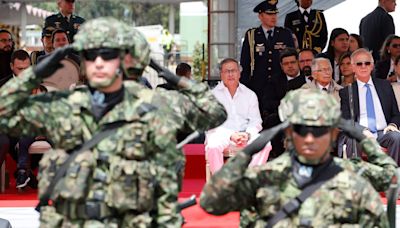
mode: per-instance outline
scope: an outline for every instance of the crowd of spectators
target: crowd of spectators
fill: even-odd
[[[380,0],[377,8],[360,21],[360,34],[351,34],[343,28],[334,28],[328,38],[325,19],[322,11],[311,9],[312,1],[296,0],[299,9],[287,15],[284,28],[276,26],[277,14],[276,2],[264,1],[254,8],[261,23],[260,27],[247,32],[244,39],[240,62],[229,58],[221,62],[221,82],[214,91],[218,99],[225,105],[228,112],[228,121],[218,129],[207,132],[206,151],[212,165],[212,174],[221,167],[222,152],[228,147],[245,145],[253,140],[261,129],[268,129],[280,123],[278,116],[278,108],[280,101],[289,90],[316,88],[334,95],[342,105],[343,117],[353,119],[370,130],[393,158],[400,164],[400,140],[398,128],[400,124],[400,37],[395,34],[393,20],[389,13],[394,11],[396,4],[394,0]],[[6,30],[0,30],[0,86],[13,77],[17,77],[23,70],[43,60],[55,50],[72,42],[75,33],[84,19],[73,14],[75,0],[56,0],[61,12],[47,18],[42,33],[42,50],[33,52],[29,55],[25,50],[15,50],[14,35]],[[35,187],[35,179],[29,159],[29,145],[38,140],[47,140],[51,145],[51,140],[41,136],[30,138],[23,136],[16,138],[0,134],[0,164],[4,159],[5,153],[9,152],[17,162],[17,170],[16,174],[17,188],[23,188],[27,186]],[[278,134],[272,141],[272,152],[270,159],[274,158],[284,151],[285,141],[283,134]],[[179,63],[176,69],[176,74],[183,77],[191,78],[191,66],[186,63]],[[358,96],[367,92],[359,84],[371,84],[373,97],[372,102],[368,100],[358,101]],[[336,147],[336,151],[342,151],[345,144],[348,156],[361,153],[349,150],[355,147],[344,138]],[[65,58],[79,68],[79,56],[71,54]],[[78,80],[69,82],[69,87],[85,83],[82,75],[77,75]],[[51,89],[45,84],[31,92],[46,92]],[[374,109],[375,126],[369,122],[369,109]],[[165,89],[176,89],[167,83],[156,86]],[[352,104],[349,103],[349,87],[353,88]],[[151,88],[150,84],[143,76],[140,81],[146,86]],[[309,29],[314,23],[321,27],[315,31]],[[187,134],[179,134],[179,141],[183,140]],[[264,155],[260,158],[264,163],[268,155]],[[372,51],[372,60],[368,54],[365,50]],[[380,89],[381,84],[385,91],[383,96]],[[251,38],[256,43],[251,45]],[[326,46],[328,51],[323,52]],[[362,75],[365,80],[361,82]],[[227,135],[221,136],[222,132]]]

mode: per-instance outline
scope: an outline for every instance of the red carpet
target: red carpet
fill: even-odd
[[[185,175],[183,184],[183,188],[179,196],[179,201],[183,201],[192,195],[196,195],[197,201],[205,181],[205,168],[204,145],[200,144],[189,144],[184,147],[184,151],[187,159],[185,171]],[[223,216],[213,216],[208,214],[197,205],[193,206],[182,211],[184,217],[186,222],[183,227],[186,228],[196,228],[194,227],[203,228],[205,227],[210,228],[215,228],[238,227],[239,223],[239,213],[234,212]],[[15,170],[15,162],[7,155],[7,168],[10,181],[9,186],[4,193],[0,193],[0,207],[35,207],[37,203],[37,191],[30,189],[20,193],[15,187],[15,181],[12,174]]]
[[[183,201],[192,195],[196,195],[197,201],[205,181],[205,169],[204,146],[200,144],[189,144],[184,147],[184,151],[187,159],[185,172],[185,176],[183,184],[183,188],[179,196],[179,201]],[[238,227],[239,223],[239,213],[235,212],[222,216],[213,216],[208,214],[200,208],[198,204],[186,209],[182,212],[186,222],[184,228],[194,227],[203,228],[205,227],[210,228],[215,228]],[[37,190],[30,190],[20,193],[15,189],[15,179],[10,175],[10,185],[5,193],[0,193],[0,207],[35,207],[37,203]],[[11,159],[7,159],[7,168],[12,175],[15,168],[15,164],[9,164],[13,162]],[[385,205],[386,203],[386,198],[382,194],[382,200]],[[399,199],[396,204],[400,205]]]

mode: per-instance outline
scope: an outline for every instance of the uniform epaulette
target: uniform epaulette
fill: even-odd
[[[256,27],[252,27],[254,28],[249,28],[246,32],[246,33],[252,30],[256,30],[258,28]]]

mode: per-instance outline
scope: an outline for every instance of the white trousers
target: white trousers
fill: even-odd
[[[230,135],[213,134],[209,134],[206,139],[205,148],[206,158],[209,164],[210,170],[212,174],[216,173],[223,166],[224,162],[223,152],[227,149],[233,152],[240,150],[241,148],[236,147],[233,142],[230,141]],[[249,165],[250,167],[260,165],[266,163],[270,152],[272,148],[270,142],[263,148],[264,149],[257,153],[253,155],[252,160]],[[251,138],[248,143],[249,144],[259,136],[257,134],[257,137]]]

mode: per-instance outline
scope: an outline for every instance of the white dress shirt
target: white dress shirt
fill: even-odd
[[[378,96],[377,92],[372,80],[371,79],[366,83],[368,83],[371,91],[374,105],[374,109],[375,113],[377,129],[378,131],[382,130],[387,127],[387,123],[384,115],[380,100]],[[366,105],[366,95],[367,89],[364,84],[367,84],[358,80],[357,81],[359,96],[360,120],[360,125],[361,125],[368,128],[367,106]]]
[[[306,9],[305,9],[301,7],[299,7],[299,9],[302,15],[303,14],[304,14],[304,11],[307,11],[309,16],[310,14],[311,8],[310,7]],[[304,19],[307,23],[308,21],[308,19],[305,15],[304,17]]]
[[[220,131],[220,133],[230,137],[232,133],[240,131],[244,131],[250,133],[252,139],[254,137],[262,130],[262,121],[259,110],[258,101],[256,94],[245,86],[239,83],[239,85],[233,97],[231,95],[227,87],[221,82],[212,90],[212,92],[220,103],[224,106],[227,112],[227,120],[223,124],[216,128],[211,131]]]

